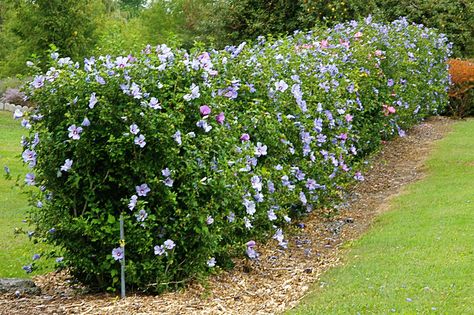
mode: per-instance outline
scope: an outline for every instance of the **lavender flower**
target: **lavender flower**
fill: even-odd
[[[45,77],[42,75],[40,75],[35,77],[32,83],[32,86],[36,89],[40,88],[44,85]]]
[[[112,256],[115,260],[119,260],[123,259],[123,253],[124,255],[123,248],[121,247],[117,247],[112,250]]]
[[[172,187],[174,183],[174,180],[169,177],[168,177],[164,180],[164,184],[169,187]]]
[[[201,128],[204,129],[205,132],[209,132],[212,128],[212,126],[208,125],[207,121],[203,120],[199,120],[196,124],[196,126]]]
[[[252,215],[254,215],[256,211],[256,206],[255,202],[251,201],[247,199],[244,199],[243,204],[246,208],[246,210],[247,214]]]
[[[249,134],[245,133],[241,135],[240,140],[244,142],[249,141],[250,139],[250,138]]]
[[[80,124],[85,127],[90,126],[90,122],[88,118],[86,117],[85,117],[82,123]]]
[[[146,211],[142,209],[143,210],[140,210],[138,214],[135,215],[136,218],[138,222],[144,222],[148,215]]]
[[[212,225],[210,224],[214,223],[214,219],[213,217],[209,215],[206,220],[206,224],[208,225]]]
[[[135,124],[131,124],[129,128],[131,133],[134,135],[137,135],[138,134],[140,130],[138,126]]]
[[[251,259],[257,259],[259,255],[258,254],[255,250],[254,248],[256,245],[255,241],[252,240],[246,243],[247,248],[246,251],[247,256]]]
[[[362,172],[356,172],[354,178],[355,180],[360,181],[364,181],[364,176],[360,173]]]
[[[270,208],[267,212],[268,219],[271,221],[277,220],[277,217],[275,213],[273,208]]]
[[[32,258],[32,260],[36,260],[40,259],[41,255],[40,257],[40,254],[34,254]]]
[[[96,97],[96,93],[94,92],[95,93],[91,93],[89,101],[89,105],[88,105],[90,109],[93,109],[95,105],[98,101]]]
[[[133,98],[137,99],[141,99],[142,97],[142,93],[140,89],[139,85],[133,82],[131,87],[130,89],[130,93],[133,97]]]
[[[22,156],[24,163],[28,163],[31,168],[35,166],[36,164],[36,153],[34,150],[26,149],[22,154]]]
[[[288,86],[285,81],[281,80],[276,82],[275,83],[275,87],[277,91],[284,92],[287,90]]]
[[[175,245],[174,241],[173,241],[170,239],[167,240],[163,243],[165,244],[163,244],[166,249],[171,250],[175,247]]]
[[[186,101],[190,101],[194,99],[196,99],[200,97],[199,86],[198,86],[193,83],[190,88],[192,93],[184,95],[184,97],[183,97]]]
[[[31,273],[32,271],[32,266],[31,264],[29,265],[24,266],[21,268],[27,272],[25,273]]]
[[[27,173],[25,177],[25,183],[30,186],[34,186],[36,184],[35,181],[35,175],[31,173]]]
[[[155,109],[161,109],[162,107],[160,105],[159,100],[154,97],[152,97],[149,102],[149,104],[150,108]]]
[[[259,157],[267,155],[267,147],[266,145],[262,145],[262,143],[258,142],[257,141],[257,145],[255,149],[255,154],[258,158]]]
[[[260,177],[256,175],[255,175],[251,178],[251,182],[252,188],[253,188],[257,191],[261,191],[262,189],[262,182]]]
[[[156,245],[155,247],[154,245],[154,254],[160,256],[164,254],[168,255],[167,254],[165,251],[165,249],[163,245],[159,246],[160,245]]]
[[[146,145],[145,139],[144,135],[140,135],[134,139],[134,143],[142,148]]]
[[[18,119],[22,117],[23,117],[23,112],[19,109],[15,109],[15,113],[14,111],[13,117],[14,119]]]
[[[214,267],[215,267],[216,263],[216,259],[214,257],[210,258],[207,262],[207,266],[211,268]]]
[[[181,133],[179,130],[175,132],[172,136],[172,137],[178,144],[179,145],[183,144],[182,143]]]
[[[70,159],[66,159],[64,163],[60,168],[61,171],[63,171],[67,172],[71,169],[73,162],[74,161]]]
[[[132,196],[129,202],[128,207],[131,210],[133,210],[135,207],[137,203],[138,199],[137,195],[132,195]]]
[[[79,140],[80,138],[80,134],[82,133],[83,129],[82,127],[76,127],[76,125],[72,124],[74,125],[69,126],[68,129],[69,133],[68,136],[74,140]]]
[[[147,184],[145,183],[139,186],[136,186],[136,191],[138,196],[145,196],[151,191]]]

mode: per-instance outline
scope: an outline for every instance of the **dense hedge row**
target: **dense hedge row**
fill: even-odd
[[[35,236],[62,248],[65,266],[84,283],[101,288],[118,287],[120,251],[118,216],[123,213],[125,220],[127,282],[130,287],[158,292],[212,271],[217,266],[231,266],[231,256],[246,254],[252,259],[258,259],[258,241],[273,237],[276,246],[287,247],[281,228],[293,218],[321,207],[332,207],[349,183],[364,179],[357,167],[365,155],[377,148],[381,140],[399,134],[421,119],[438,111],[446,105],[448,78],[445,62],[450,50],[445,38],[432,30],[399,20],[385,26],[366,21],[338,25],[329,30],[315,30],[280,39],[259,38],[257,43],[207,52],[197,48],[190,52],[172,50],[165,46],[147,47],[137,56],[88,58],[82,65],[52,53],[53,65],[47,73],[37,73],[28,89],[30,100],[37,104],[37,111],[23,117],[23,125],[31,129],[30,136],[24,139],[24,160],[33,169],[25,181],[40,187],[31,216],[37,227]]]

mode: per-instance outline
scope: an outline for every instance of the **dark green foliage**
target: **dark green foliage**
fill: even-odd
[[[455,56],[474,56],[474,1],[470,0],[380,0],[377,5],[381,10],[384,19],[391,20],[401,16],[406,16],[408,20],[416,23],[420,23],[430,27],[436,28],[447,35],[450,40],[454,43],[454,52]]]

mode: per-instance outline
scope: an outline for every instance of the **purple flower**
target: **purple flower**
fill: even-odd
[[[212,225],[210,224],[214,223],[214,219],[213,217],[209,215],[206,220],[206,224],[208,225]]]
[[[133,82],[131,87],[130,90],[131,95],[136,99],[141,99],[142,97],[142,92],[140,91],[140,87],[135,83]]]
[[[74,161],[70,159],[66,159],[64,163],[60,168],[61,171],[63,171],[67,172],[71,169],[73,162]]]
[[[144,135],[138,135],[140,136],[136,137],[135,136],[134,143],[142,148],[146,145],[145,139]]]
[[[173,241],[170,239],[167,240],[163,243],[165,244],[163,244],[166,249],[171,250],[175,247],[175,245],[174,241]]]
[[[266,145],[262,145],[262,143],[258,142],[257,141],[257,145],[255,149],[255,154],[258,158],[259,157],[267,155],[267,147]]]
[[[95,78],[97,83],[99,83],[101,85],[105,85],[106,83],[106,82],[103,77],[102,77],[98,75],[96,75]]]
[[[82,123],[80,124],[85,127],[90,126],[90,122],[88,118],[86,117],[85,117]]]
[[[274,193],[275,191],[274,183],[272,181],[268,181],[267,184],[269,193]]]
[[[177,145],[181,145],[182,144],[181,133],[178,129],[177,133],[176,131],[175,134],[172,135],[172,138],[179,144]]]
[[[40,258],[40,254],[34,254],[32,258],[32,260],[38,260]]]
[[[262,189],[262,182],[260,177],[256,175],[255,175],[251,178],[251,182],[252,188],[253,188],[257,191],[261,191]]]
[[[160,245],[156,245],[155,247],[154,245],[154,254],[157,255],[162,256],[160,255],[166,254],[165,249],[163,245],[159,246]]]
[[[94,92],[95,93],[91,93],[89,101],[89,105],[88,105],[90,109],[93,109],[95,105],[98,101],[96,97],[96,93]]]
[[[144,222],[148,215],[146,211],[142,209],[143,210],[140,210],[138,214],[135,215],[136,218],[138,222]]]
[[[137,135],[138,134],[140,130],[138,126],[135,124],[131,124],[129,128],[131,133],[135,135]]]
[[[147,184],[145,183],[139,186],[136,186],[136,191],[138,196],[145,196],[151,191]]]
[[[275,213],[273,208],[271,208],[271,209],[267,211],[267,215],[269,220],[272,221],[277,220],[277,217]]]
[[[32,83],[32,86],[37,89],[42,87],[44,85],[45,77],[41,75],[35,77]]]
[[[18,119],[22,117],[23,117],[23,113],[20,109],[16,109],[13,115],[14,120],[15,119]]]
[[[258,258],[258,254],[254,249],[255,245],[256,245],[255,241],[252,240],[246,243],[247,247],[246,252],[247,256],[251,259],[255,259]]]
[[[251,140],[250,139],[250,138],[249,134],[245,133],[241,135],[240,140],[244,142],[247,141]]]
[[[303,205],[306,205],[307,203],[307,199],[305,194],[303,193],[305,192],[300,192],[299,197],[299,198]]]
[[[25,177],[25,183],[30,186],[34,186],[35,184],[35,175],[31,173],[27,173]]]
[[[169,177],[171,175],[171,171],[167,168],[166,168],[161,171],[161,172],[164,177]]]
[[[162,107],[160,105],[159,100],[154,97],[153,96],[150,100],[149,105],[152,109],[161,109]]]
[[[21,126],[27,129],[31,129],[31,125],[29,121],[30,120],[24,119],[23,119],[21,123]]]
[[[218,124],[222,125],[224,123],[225,117],[224,112],[222,112],[218,114],[215,118]]]
[[[264,196],[263,194],[259,192],[260,193],[255,194],[254,197],[255,201],[260,203],[264,201]]]
[[[209,132],[212,128],[212,126],[208,125],[207,121],[203,120],[199,120],[196,124],[196,126],[201,128],[204,129],[205,132]]]
[[[207,261],[207,266],[211,268],[215,266],[216,264],[216,259],[213,257],[211,258]]]
[[[32,150],[28,149],[26,149],[22,154],[23,161],[26,163],[28,163],[31,168],[35,166],[36,164],[36,152]]]
[[[74,125],[69,126],[68,129],[69,133],[68,136],[74,140],[76,140],[80,139],[80,135],[83,130],[83,128],[81,127],[76,127],[76,125],[72,124]]]
[[[24,266],[21,268],[27,272],[25,273],[31,273],[32,271],[32,266],[31,264],[29,265]]]
[[[37,201],[36,207],[38,208],[42,208],[43,207],[43,203],[41,201]]]
[[[355,180],[360,181],[364,181],[364,176],[360,173],[362,172],[356,172],[354,178]]]
[[[211,111],[211,108],[209,106],[205,105],[201,106],[200,107],[200,113],[202,117],[210,115]]]
[[[275,81],[275,86],[277,91],[283,92],[287,90],[288,86],[285,81],[281,80],[276,82]]]
[[[169,177],[168,177],[164,180],[164,184],[169,187],[172,187],[174,182],[174,180]]]
[[[387,83],[388,87],[392,87],[394,84],[394,80],[392,79],[388,79]]]
[[[184,95],[183,97],[186,101],[190,101],[194,99],[196,99],[200,97],[199,86],[198,86],[193,83],[190,88],[192,93]]]
[[[55,260],[56,263],[61,263],[64,259],[64,257],[57,257]]]
[[[132,195],[132,196],[129,202],[128,207],[131,210],[133,210],[135,207],[137,203],[138,198],[137,195]]]
[[[124,255],[123,248],[121,247],[117,247],[112,250],[112,256],[115,260],[119,260],[123,259],[123,253]]]
[[[246,210],[247,214],[251,215],[255,214],[256,210],[256,206],[255,202],[245,199],[244,198],[243,204],[246,208]]]

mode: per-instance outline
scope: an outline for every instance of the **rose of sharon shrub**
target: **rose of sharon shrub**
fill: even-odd
[[[332,208],[348,184],[364,178],[356,166],[386,138],[404,133],[404,129],[445,106],[448,80],[445,62],[450,50],[446,38],[429,29],[399,20],[389,25],[375,24],[368,20],[337,25],[333,29],[297,32],[294,36],[272,40],[258,38],[257,42],[210,52],[173,50],[165,46],[147,47],[138,55],[92,57],[79,64],[53,54],[53,64],[47,73],[38,73],[29,85],[28,94],[38,107],[24,117],[30,125],[31,135],[24,139],[23,160],[32,168],[29,183],[41,187],[35,198],[42,204],[31,212],[31,218],[37,227],[36,236],[61,248],[64,255],[62,262],[83,283],[102,289],[119,285],[119,260],[123,259],[119,244],[119,217],[122,212],[125,219],[127,284],[132,288],[159,292],[210,272],[217,266],[229,267],[233,256],[246,254],[250,259],[258,259],[258,241],[271,238],[280,248],[288,247],[282,228],[294,218],[320,207]]]

